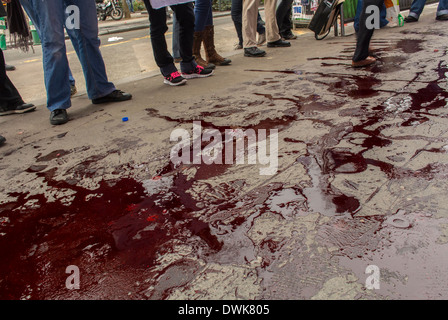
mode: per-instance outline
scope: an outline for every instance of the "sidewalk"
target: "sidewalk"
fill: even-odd
[[[448,299],[446,264],[448,260],[448,206],[446,200],[448,185],[448,147],[447,22],[435,21],[435,8],[428,7],[417,23],[376,31],[372,43],[378,63],[367,69],[354,70],[350,65],[355,41],[354,35],[316,41],[312,33],[292,42],[291,48],[266,48],[267,57],[258,59],[244,57],[241,50],[234,55],[230,66],[216,68],[215,76],[191,80],[183,87],[164,86],[160,75],[129,80],[120,84],[120,89],[133,94],[133,100],[118,104],[92,105],[85,95],[75,97],[69,113],[71,121],[62,126],[50,126],[48,110],[42,105],[33,113],[0,118],[1,133],[8,141],[0,149],[0,280],[0,297],[19,299],[173,299],[177,300],[234,299],[260,300],[339,299],[357,300],[368,299]],[[265,129],[269,155],[278,155],[278,171],[272,175],[260,175],[260,169],[268,166],[257,160],[256,164],[172,164],[178,133],[192,134],[193,121],[200,121],[204,133],[253,129],[259,138]],[[81,271],[81,290],[67,290],[65,267],[76,265]],[[368,266],[376,266],[381,273],[379,290],[368,286]],[[207,137],[203,137],[201,147],[210,145]]]
[[[146,11],[131,14],[132,19],[128,20],[122,19],[123,20],[113,21],[110,17],[105,21],[99,21],[99,35],[104,35],[123,32],[142,29],[149,28],[149,21],[148,15]],[[223,12],[215,12],[213,16],[218,17],[226,16],[230,15],[230,11],[225,11]],[[172,23],[172,19],[168,19],[166,24],[171,25]]]

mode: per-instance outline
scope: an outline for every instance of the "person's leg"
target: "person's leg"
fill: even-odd
[[[242,0],[232,0],[231,7],[231,15],[239,41],[238,43],[241,48],[243,45],[242,24]]]
[[[42,46],[43,60],[44,78],[47,95],[47,106],[50,111],[62,109],[68,109],[71,105],[70,97],[69,70],[65,44],[64,25],[65,21],[64,4],[62,0],[48,0],[44,1],[36,0],[20,0],[21,4],[30,15],[39,28]]]
[[[194,7],[195,23],[195,31],[198,32],[205,30],[205,26],[213,24],[211,12],[211,0],[196,0],[195,3]]]
[[[179,41],[179,24],[175,13],[173,13],[172,18],[173,34],[172,39],[172,50],[173,54],[172,55],[175,60],[181,59]]]
[[[126,2],[128,6],[131,13],[134,13],[134,9],[132,0],[126,0]]]
[[[256,47],[257,44],[256,39],[256,30],[258,10],[259,0],[243,0],[243,11],[242,16],[243,28],[243,32],[244,48]]]
[[[192,48],[193,50],[193,54],[198,65],[207,68],[214,69],[215,65],[209,62],[202,58],[201,53],[201,47],[206,33],[205,28],[208,25],[212,23],[211,8],[211,0],[196,0],[194,7],[194,14],[195,20],[194,25],[193,44]]]
[[[380,9],[380,28],[382,28],[389,24],[389,20],[387,20],[387,11],[384,2]]]
[[[276,18],[280,35],[283,37],[288,36],[291,32],[290,16],[293,0],[281,0],[281,1],[277,8],[276,13]]]
[[[22,113],[35,110],[37,108],[31,104],[25,104],[20,95],[18,91],[9,78],[6,73],[5,62],[3,52],[0,48],[0,116],[17,113]]]
[[[259,12],[258,11],[257,24],[257,33],[261,35],[261,34],[265,34],[266,31],[265,28],[263,21]]]
[[[156,9],[152,8],[149,0],[144,0],[145,5],[148,12],[150,24],[150,34],[152,47],[155,60],[163,76],[167,77],[178,71],[174,64],[174,60],[167,48],[165,34],[168,29],[166,21],[166,8]],[[175,10],[173,5],[173,9],[180,25],[180,54],[184,59],[185,49],[182,44],[186,41],[183,37],[183,23],[177,10]]]
[[[437,18],[442,18],[442,15],[444,19],[442,20],[447,20],[448,10],[448,0],[440,0],[439,3],[437,11]]]
[[[11,81],[7,75],[5,65],[4,55],[2,50],[0,48],[0,110],[5,107],[9,107],[11,105],[15,105],[23,103],[23,101],[18,91]]]
[[[352,59],[353,63],[351,64],[354,66],[362,66],[370,64],[376,60],[372,57],[369,57],[369,48],[371,37],[373,36],[374,30],[373,28],[367,28],[366,22],[368,15],[366,12],[366,8],[371,5],[381,7],[385,0],[364,0],[363,7],[360,15],[359,26],[359,30],[357,34],[357,42],[355,51],[354,55]]]
[[[212,10],[212,0],[206,0],[208,3],[208,11],[204,29],[203,40],[207,63],[210,63],[222,66],[231,64],[231,60],[223,57],[216,51],[214,37],[213,13]],[[196,0],[201,1],[203,0]]]
[[[264,4],[265,10],[266,30],[266,34],[268,43],[271,42],[275,42],[282,39],[279,33],[279,30],[276,18],[276,5],[277,1],[275,0],[265,0],[265,6]]]
[[[354,19],[354,26],[355,32],[356,34],[359,30],[359,23],[361,14],[363,7],[363,0],[358,0],[356,11]]]
[[[179,64],[182,72],[182,77],[187,79],[207,77],[213,75],[213,70],[209,68],[206,69],[196,63],[193,53],[193,47],[195,20],[193,5],[192,2],[188,3],[171,6],[172,9],[175,13],[178,19],[180,27],[180,53],[182,57],[182,62]]]
[[[90,0],[63,0],[65,5],[64,10],[67,6],[74,5],[78,7],[80,11],[80,28],[67,28],[67,32],[71,40],[78,57],[81,63],[85,79],[88,96],[92,100],[107,96],[116,90],[114,84],[108,81],[105,64],[100,49],[100,40],[98,37],[98,24],[95,6],[94,2]]]
[[[33,9],[32,11],[32,7],[29,1],[30,0],[19,0],[22,5],[26,13],[32,22],[35,27],[37,32],[40,39],[42,39],[41,33],[40,30],[40,22],[39,17]],[[76,83],[76,82],[71,71],[69,66],[69,81],[71,88],[72,96],[74,91],[73,89],[75,87]],[[76,87],[75,90],[76,92]]]
[[[409,13],[409,17],[411,17],[417,20],[418,20],[420,15],[423,11],[424,7],[426,3],[426,0],[414,0],[411,5],[410,11]]]

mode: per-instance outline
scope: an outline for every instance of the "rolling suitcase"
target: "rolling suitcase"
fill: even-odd
[[[316,40],[321,40],[325,38],[330,32],[331,28],[337,19],[341,9],[342,4],[346,0],[323,0],[319,5],[313,17],[308,26],[308,29],[312,30],[315,34]]]

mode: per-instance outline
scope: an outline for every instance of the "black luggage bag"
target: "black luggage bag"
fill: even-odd
[[[319,5],[313,17],[308,26],[308,29],[312,30],[315,34],[316,40],[321,40],[325,38],[330,32],[331,28],[336,21],[341,9],[342,4],[346,0],[323,0]]]

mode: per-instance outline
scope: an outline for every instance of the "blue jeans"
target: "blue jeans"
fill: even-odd
[[[43,57],[44,78],[47,94],[47,106],[50,111],[57,109],[66,109],[71,106],[69,77],[70,73],[66,50],[64,30],[65,22],[68,16],[65,12],[67,6],[74,5],[80,9],[80,29],[66,29],[83,69],[89,99],[101,98],[116,90],[115,86],[108,81],[104,62],[99,48],[100,42],[98,35],[98,25],[95,4],[94,0],[19,0],[27,12],[31,13],[35,24],[40,28]]]
[[[127,4],[129,8],[130,12],[134,13],[134,11],[133,0],[126,0]]]
[[[359,23],[361,12],[363,8],[363,0],[358,0],[355,17],[354,18],[354,28],[357,33],[359,29]],[[384,3],[383,4],[380,9],[380,28],[382,28],[388,24],[389,22],[386,18],[386,7]]]
[[[194,9],[195,19],[195,32],[202,31],[204,30],[206,26],[210,26],[213,25],[212,1],[213,0],[196,0],[195,3]]]
[[[42,39],[42,34],[41,36],[39,21],[37,18],[37,16],[34,11],[28,11],[28,6],[24,7],[24,8],[27,14],[31,20],[36,29],[37,33],[38,33],[39,39]],[[69,81],[70,85],[75,86],[76,82],[74,78],[70,68],[69,69]]]
[[[409,16],[411,16],[417,19],[419,19],[419,17],[423,10],[426,3],[426,0],[414,0],[412,3],[410,10]],[[437,16],[448,14],[448,0],[440,0],[439,3],[437,10]]]

